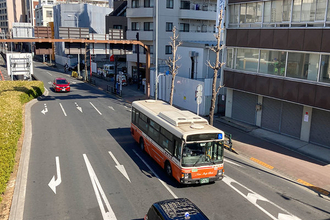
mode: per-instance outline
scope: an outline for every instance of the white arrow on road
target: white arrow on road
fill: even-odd
[[[55,174],[49,183],[48,186],[52,189],[55,194],[56,194],[56,188],[61,182],[61,177],[60,168],[59,157],[54,158],[56,159],[56,168],[57,174],[57,178],[55,181]]]
[[[127,178],[129,182],[131,182],[125,169],[123,165],[120,165],[116,158],[114,156],[110,150],[109,153],[112,158],[115,162],[116,164],[116,168]]]
[[[48,111],[47,106],[48,105],[44,104],[45,109],[44,109],[40,112],[43,113],[45,116],[45,113],[49,112]]]
[[[75,104],[78,110],[82,113],[83,112],[81,106],[80,108],[76,102],[75,103]]]
[[[112,106],[108,106],[111,110],[115,111],[113,107]]]
[[[90,163],[86,154],[83,154],[83,155],[87,168],[92,184],[96,197],[98,203],[100,208],[103,219],[104,220],[117,220],[117,219],[105,194],[101,185]]]

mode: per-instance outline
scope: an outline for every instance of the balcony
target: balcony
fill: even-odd
[[[189,10],[181,9],[180,11],[179,18],[182,19],[186,19],[203,20],[216,20],[217,16],[217,13],[215,11],[211,11],[195,10]]]
[[[183,41],[216,41],[215,37],[213,32],[179,32],[180,40]]]
[[[138,8],[127,8],[126,13],[126,17],[131,18],[153,18],[154,16],[154,8],[148,8],[140,7]]]
[[[136,31],[128,30],[126,33],[127,39],[130,40],[136,40],[136,33],[139,32],[139,40],[146,41],[153,41],[154,37],[153,39],[153,31]]]

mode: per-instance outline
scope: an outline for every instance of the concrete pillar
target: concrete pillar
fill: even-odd
[[[263,96],[258,95],[258,101],[256,107],[256,126],[261,127],[261,120],[262,114],[262,110]]]
[[[310,132],[311,127],[312,111],[313,109],[311,107],[305,106],[304,105],[303,110],[302,122],[301,129],[300,140],[304,141],[309,142]]]
[[[232,111],[233,95],[233,89],[227,88],[226,101],[225,116],[229,118],[233,117],[232,116]]]

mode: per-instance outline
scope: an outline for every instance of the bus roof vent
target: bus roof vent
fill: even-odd
[[[162,118],[171,124],[175,126],[179,126],[181,124],[208,124],[208,121],[205,119],[201,117],[200,117],[193,113],[189,111],[162,111],[164,112],[160,112],[158,116]]]
[[[192,124],[190,127],[194,129],[202,129],[205,127],[203,125],[199,124]]]

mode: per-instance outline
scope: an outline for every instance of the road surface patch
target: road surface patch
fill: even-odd
[[[265,167],[270,169],[274,169],[274,167],[259,160],[255,158],[252,157],[249,159]]]

